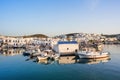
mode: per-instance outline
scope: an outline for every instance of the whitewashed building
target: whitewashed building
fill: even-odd
[[[32,38],[27,38],[17,37],[19,38],[11,37],[4,37],[3,40],[4,46],[11,47],[22,47],[24,45],[29,44],[32,40]]]
[[[74,54],[77,50],[78,52],[79,47],[78,43],[75,41],[59,41],[58,44],[53,47],[54,50],[62,55],[64,55],[65,53],[65,55],[70,53],[71,55],[71,53]]]
[[[7,45],[8,47],[12,47],[23,46],[21,45],[25,44],[25,41],[22,40],[24,39],[11,37],[7,37],[3,39],[3,43]]]

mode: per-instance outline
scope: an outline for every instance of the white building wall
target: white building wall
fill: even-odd
[[[15,38],[11,37],[7,37],[3,39],[3,43],[7,44],[9,46],[18,47],[22,47],[24,45],[29,43],[31,41],[29,40],[33,40],[30,38]]]
[[[76,52],[74,51],[79,49],[79,48],[78,44],[59,44],[58,47],[58,52],[63,53],[67,53]]]

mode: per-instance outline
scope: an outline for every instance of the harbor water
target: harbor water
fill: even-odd
[[[105,45],[104,50],[110,52],[110,58],[104,59],[91,60],[75,59],[75,56],[64,56],[62,57],[58,60],[54,61],[50,61],[36,62],[35,59],[29,59],[29,57],[21,55],[23,50],[14,50],[8,54],[7,55],[8,50],[4,52],[0,52],[0,80],[120,80],[120,45]],[[12,53],[13,51],[13,55]]]

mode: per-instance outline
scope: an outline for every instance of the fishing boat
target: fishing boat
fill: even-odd
[[[25,56],[28,56],[32,54],[32,53],[36,53],[35,52],[34,50],[27,50],[23,52],[24,57]]]
[[[44,51],[46,52],[40,54],[40,56],[37,56],[37,60],[39,60],[39,61],[43,59],[52,59],[56,60],[59,59],[60,55],[61,54],[48,52]]]
[[[59,53],[55,53],[53,54],[48,58],[52,59],[57,60],[60,58],[60,54]]]
[[[78,54],[79,58],[83,58],[90,59],[103,58],[111,56],[110,55],[110,53],[108,52],[91,52],[85,51],[82,51],[78,52]]]
[[[24,57],[25,56],[35,56],[40,55],[41,52],[40,49],[35,50],[33,49],[29,49],[23,52]]]
[[[48,59],[49,55],[49,51],[48,53],[45,49],[45,51],[42,52],[44,53],[42,53],[38,56],[37,57],[37,61],[44,60]]]
[[[43,60],[47,60],[49,58],[46,56],[37,56],[37,61]]]

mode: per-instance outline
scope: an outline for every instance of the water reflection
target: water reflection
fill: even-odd
[[[106,57],[106,58],[93,59],[79,59],[78,63],[85,64],[94,64],[105,63],[109,61],[110,60],[112,59],[110,57]]]
[[[63,57],[59,57],[61,58],[57,60],[45,59],[47,60],[41,60],[37,62],[38,61],[34,61],[40,64],[96,64],[109,62],[111,59],[110,57],[103,58],[95,59],[80,59],[75,56],[61,56]]]
[[[93,59],[80,59],[76,56],[61,56],[58,60],[50,59],[41,60],[37,61],[36,58],[37,57],[32,57],[32,58],[29,56],[25,57],[27,56],[22,56],[27,58],[25,60],[25,61],[29,61],[28,62],[32,60],[34,62],[38,64],[42,64],[46,65],[51,64],[96,64],[109,62],[111,60],[110,57],[105,58]],[[0,51],[0,54],[6,56],[20,55],[18,54],[23,55],[23,52],[26,50],[22,49],[4,49]]]
[[[77,58],[74,56],[64,56],[60,57],[60,58],[56,60],[52,59],[46,59],[37,61],[37,63],[42,64],[72,64],[77,63]]]
[[[58,60],[55,60],[48,59],[44,60],[36,61],[38,64],[46,64],[44,65],[53,64],[58,64]]]
[[[77,63],[78,58],[75,56],[64,56],[60,57],[60,58],[58,62],[60,63],[58,64],[72,64]]]
[[[4,49],[0,51],[1,56],[2,55],[9,56],[17,55],[23,53],[24,49]]]

